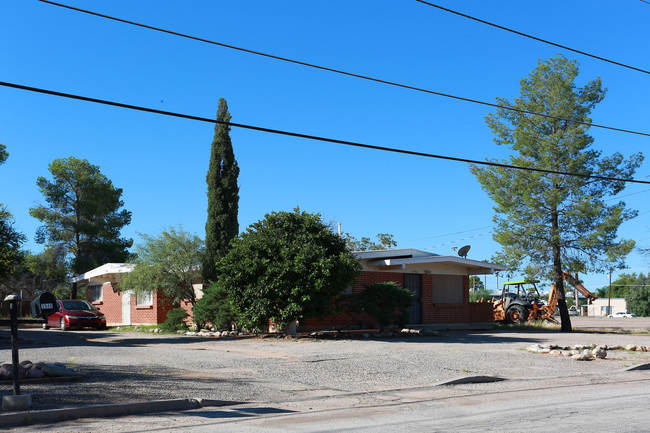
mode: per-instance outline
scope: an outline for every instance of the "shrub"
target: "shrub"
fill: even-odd
[[[409,290],[402,288],[393,282],[383,282],[369,285],[365,285],[365,289],[357,295],[354,302],[355,308],[365,312],[373,318],[379,326],[380,331],[392,324],[403,328],[407,323],[409,319],[408,308],[411,304],[413,295]]]
[[[174,332],[178,330],[183,330],[187,329],[187,324],[183,321],[189,316],[185,310],[181,308],[176,308],[169,311],[166,319],[164,323],[162,324],[161,329],[166,332]]]
[[[227,290],[218,283],[213,283],[204,290],[203,297],[197,301],[193,311],[193,319],[195,323],[203,325],[209,322],[218,329],[223,330],[229,330],[232,322],[236,322],[236,315],[228,296]]]

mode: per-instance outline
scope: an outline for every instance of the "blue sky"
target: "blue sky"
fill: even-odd
[[[31,0],[6,0],[0,3],[0,80],[214,119],[219,97],[226,97],[234,122],[377,145],[473,159],[507,156],[507,149],[496,146],[483,120],[491,108],[383,85],[285,63],[98,18]],[[518,97],[519,83],[541,59],[561,53],[580,62],[579,85],[600,75],[609,93],[592,115],[594,123],[648,132],[650,76],[495,29],[412,1],[207,1],[120,0],[87,2],[69,0],[67,4],[229,44],[454,95],[491,102],[497,97]],[[451,248],[471,244],[470,259],[487,260],[500,248],[491,238],[492,205],[465,164],[360,149],[233,128],[231,135],[240,170],[240,230],[269,213],[298,207],[317,213],[358,238],[384,232],[394,234],[399,247],[423,249],[440,254],[454,254]],[[68,100],[0,86],[0,142],[6,145],[11,157],[0,169],[0,199],[15,216],[17,228],[28,236],[26,247],[37,253],[42,247],[33,241],[38,222],[29,216],[29,208],[43,201],[36,186],[36,177],[48,174],[47,167],[55,158],[74,156],[95,163],[124,193],[125,208],[133,212],[133,221],[122,233],[139,241],[138,233],[153,234],[168,226],[182,224],[185,229],[203,236],[207,203],[205,180],[214,125]],[[440,5],[533,35],[648,70],[647,27],[650,5],[637,0],[513,1],[439,1]],[[621,228],[620,236],[637,240],[640,247],[650,248],[650,185],[630,185],[620,196],[641,215]],[[619,151],[626,155],[646,149],[649,138],[592,128],[596,148],[607,154]],[[628,257],[629,271],[650,271],[650,259],[635,252]],[[588,288],[607,284],[607,275],[583,275]],[[637,178],[650,176],[648,160],[637,173]],[[488,288],[495,288],[494,278],[488,277]]]

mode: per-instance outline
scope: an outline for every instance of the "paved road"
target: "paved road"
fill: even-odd
[[[566,334],[543,332],[450,332],[438,337],[374,340],[319,341],[311,340],[215,340],[146,334],[81,331],[69,332],[21,329],[21,336],[29,340],[21,350],[21,359],[70,362],[85,378],[77,384],[23,385],[23,390],[34,395],[37,409],[172,398],[206,398],[243,401],[243,405],[228,407],[208,407],[193,411],[118,418],[68,421],[60,424],[13,428],[7,431],[103,431],[110,432],[143,431],[397,431],[520,431],[530,427],[530,421],[541,423],[545,431],[559,431],[577,427],[598,431],[645,431],[646,400],[650,394],[650,371],[622,372],[623,368],[650,361],[650,352],[610,351],[608,359],[580,363],[566,358],[527,353],[524,348],[535,343],[572,344],[633,344],[650,346],[650,336],[601,334],[596,332]],[[446,386],[439,385],[446,380],[466,376],[491,375],[509,379],[503,382]],[[625,327],[642,328],[650,324],[647,319],[620,319]],[[605,324],[607,319],[577,318],[575,327],[586,328],[590,319]],[[4,395],[10,392],[9,386],[0,389]],[[3,358],[10,354],[2,347]],[[502,416],[505,407],[508,417]]]

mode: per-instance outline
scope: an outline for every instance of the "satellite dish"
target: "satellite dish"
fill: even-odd
[[[461,257],[466,258],[469,251],[471,247],[470,245],[465,245],[458,250],[458,255]]]

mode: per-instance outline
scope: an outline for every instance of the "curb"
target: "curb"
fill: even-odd
[[[59,422],[79,418],[104,417],[129,415],[156,412],[189,410],[210,406],[225,406],[241,404],[243,402],[202,399],[193,399],[176,399],[103,405],[73,408],[8,413],[0,415],[0,425],[4,426]]]
[[[507,379],[494,376],[467,376],[463,377],[449,380],[436,384],[436,386],[442,386],[453,385],[466,384],[485,383],[498,382],[507,380]]]
[[[649,370],[650,368],[650,363],[643,363],[622,369],[622,371],[628,371],[645,370]]]

